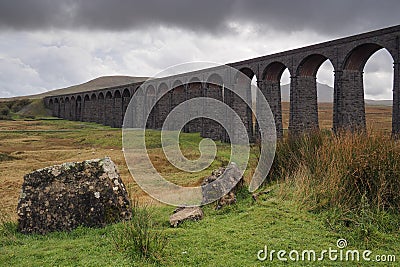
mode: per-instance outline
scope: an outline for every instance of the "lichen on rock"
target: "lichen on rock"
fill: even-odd
[[[128,194],[115,165],[109,157],[101,159],[96,159],[80,162],[66,163],[37,170],[25,175],[17,210],[18,216],[18,230],[23,233],[38,233],[43,234],[54,231],[71,230],[79,226],[100,227],[122,220],[129,220],[132,215]]]

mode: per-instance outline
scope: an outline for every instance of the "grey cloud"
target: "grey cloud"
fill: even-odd
[[[244,20],[251,18],[253,21],[265,26],[286,31],[313,30],[318,33],[329,35],[354,34],[360,31],[372,30],[398,24],[398,12],[400,9],[400,2],[397,0],[388,0],[384,1],[376,0],[344,0],[328,1],[314,0],[296,1],[288,0],[272,1],[254,0],[252,1],[237,1],[234,11],[235,16]]]
[[[75,0],[59,1],[43,0],[31,1],[27,0],[25,1],[4,1],[0,2],[0,27],[18,30],[38,30],[50,28],[69,29],[120,30],[120,31],[160,25],[166,25],[184,28],[186,29],[214,31],[222,27],[226,18],[229,13],[230,0],[223,0],[216,3],[205,4],[204,1],[194,1],[172,0],[167,1],[159,0],[134,1],[122,0],[98,0],[94,1],[86,0]]]
[[[273,29],[291,32],[306,29],[321,33],[332,35],[349,34],[360,31],[370,30],[391,25],[398,24],[398,12],[400,8],[400,2],[396,0],[345,0],[331,1],[309,0],[300,1],[284,0],[277,1],[249,0],[192,1],[178,0],[153,0],[139,1],[117,0],[76,0],[56,1],[52,0],[22,1],[5,0],[0,2],[0,27],[18,30],[39,30],[51,28],[62,29],[118,30],[120,31],[145,28],[160,25],[182,28],[195,31],[199,30],[216,34],[229,30],[229,22],[236,21],[243,23],[254,23],[259,25],[261,29]]]

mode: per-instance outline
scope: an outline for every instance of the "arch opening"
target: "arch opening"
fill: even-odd
[[[254,142],[256,138],[255,134],[256,128],[254,117],[252,110],[240,97],[229,90],[224,90],[224,99],[225,103],[231,107],[239,116],[244,124],[248,134],[250,142]],[[246,101],[250,103],[253,99],[252,94],[252,82],[253,78],[257,79],[254,71],[248,67],[240,68],[235,78],[235,84],[233,90],[235,90],[235,87],[239,87],[241,91],[243,88],[245,93],[242,97],[246,98]],[[230,140],[225,140],[223,141],[227,142]],[[234,125],[230,127],[235,127]]]
[[[65,118],[69,120],[71,119],[71,109],[69,97],[66,97],[65,100]]]
[[[187,93],[186,91],[186,96],[187,100],[196,98],[204,96],[205,90],[207,89],[203,88],[203,84],[198,77],[192,77],[186,85]],[[203,125],[204,121],[203,118],[198,118],[188,121],[184,127],[184,131],[187,132],[192,133],[196,132],[198,133],[202,133]],[[202,111],[197,109],[197,115],[201,114]],[[205,107],[203,106],[197,108],[202,109]]]
[[[166,83],[161,83],[158,88],[157,98],[156,109],[155,111],[157,115],[156,118],[155,125],[156,123],[156,129],[161,129],[164,122],[170,111],[171,105],[171,92],[168,92],[168,87]]]
[[[282,139],[284,132],[288,128],[289,120],[290,82],[290,74],[289,70],[286,65],[281,62],[272,62],[266,66],[262,74],[262,79],[259,83],[259,87],[264,96],[268,102],[274,117],[276,128],[277,137]]]
[[[367,129],[371,129],[374,131],[381,131],[389,134],[392,130],[393,118],[393,88],[394,74],[393,65],[394,61],[392,56],[385,48],[381,48],[372,54],[367,60],[364,66],[363,73],[364,99],[365,105],[366,125]]]
[[[77,120],[82,121],[82,98],[79,94],[79,96],[77,96],[75,109],[76,111],[75,110],[76,118]]]
[[[122,103],[122,96],[120,90],[116,90],[114,93],[114,103],[113,122],[113,127],[118,127],[116,128],[122,127],[123,120]]]
[[[173,109],[186,100],[186,86],[179,80],[177,80],[173,83],[172,90],[170,90],[171,97],[170,104],[171,102],[169,111],[173,110]],[[167,129],[170,130],[179,130],[177,125],[173,125],[171,124],[172,129]],[[183,117],[186,115],[183,113],[176,113],[177,116],[181,116]],[[186,133],[187,131],[187,126],[183,129]]]
[[[97,96],[94,92],[91,96],[90,101],[90,112],[89,121],[92,122],[97,122],[98,114],[98,109]]]
[[[104,118],[105,111],[105,98],[103,92],[100,92],[98,96],[98,112],[97,123],[99,123],[105,125],[105,116]]]
[[[212,98],[222,102],[224,101],[224,95],[223,80],[221,76],[217,73],[213,73],[208,77],[204,87],[203,95],[208,98]],[[224,128],[216,121],[207,118],[203,118],[202,121],[201,136],[204,138],[209,138],[213,140],[226,140],[228,137],[226,132]],[[223,114],[224,110],[215,110],[216,108],[215,106],[211,107],[204,106],[204,109],[214,109],[218,114]]]
[[[61,118],[65,119],[65,102],[64,98],[61,97],[60,100],[60,108],[59,115]]]
[[[334,72],[334,68],[330,59],[324,55],[320,54],[310,54],[301,61],[296,70],[296,75],[292,80],[292,86],[293,90],[291,90],[290,121],[289,126],[295,134],[323,129],[332,129],[333,124],[333,119],[331,110],[334,110],[332,103],[334,102],[334,89],[331,87],[322,83],[320,79],[332,83]]]
[[[391,115],[388,107],[391,103],[390,99],[394,99],[395,91],[394,84],[394,72],[389,62],[394,62],[394,58],[386,48],[376,43],[367,43],[358,46],[351,50],[346,57],[343,66],[343,72],[341,76],[341,86],[342,94],[340,115],[338,118],[338,127],[353,131],[378,130],[389,131],[391,127],[394,134],[400,128],[398,122],[398,107],[392,104]],[[372,106],[378,98],[387,98],[386,102],[381,102],[381,107]],[[371,98],[367,100],[366,97]]]
[[[90,120],[90,115],[91,107],[90,98],[88,94],[87,93],[84,97],[83,104],[83,108],[82,121],[87,122],[91,121]]]
[[[112,95],[113,94],[109,91],[107,91],[105,98],[105,124],[108,126],[113,126],[113,115],[114,103]]]
[[[365,65],[368,60],[374,53],[383,48],[382,46],[372,43],[368,43],[359,46],[353,49],[346,58],[344,66],[344,70],[363,71]]]
[[[146,114],[149,114],[149,116],[146,122],[146,128],[153,129],[157,128],[156,127],[156,123],[155,121],[156,117],[155,108],[154,108],[151,110],[149,110],[154,104],[156,100],[156,91],[154,87],[155,86],[150,85],[146,90],[146,107],[145,105],[146,110]]]
[[[76,100],[75,96],[72,96],[71,99],[70,107],[71,113],[71,120],[72,120],[76,121],[77,120],[76,115]]]

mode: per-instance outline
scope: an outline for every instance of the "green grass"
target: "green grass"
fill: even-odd
[[[79,228],[69,233],[54,233],[44,236],[15,234],[17,240],[13,243],[1,247],[0,262],[0,266],[130,266],[132,262],[121,253],[115,253],[115,248],[107,235],[111,230],[112,226],[101,229],[95,229]]]
[[[203,208],[205,216],[203,220],[196,222],[185,222],[177,228],[169,228],[168,219],[175,207],[160,205],[150,206],[147,211],[151,216],[151,233],[155,234],[162,233],[167,239],[164,250],[155,260],[140,256],[141,252],[120,235],[128,230],[123,222],[100,229],[81,228],[65,233],[52,233],[45,236],[20,234],[16,230],[16,223],[10,223],[6,217],[0,216],[0,266],[228,266],[286,266],[293,262],[284,263],[277,260],[261,262],[257,259],[257,252],[267,245],[269,249],[290,251],[295,250],[313,249],[317,252],[330,247],[335,249],[337,239],[344,238],[348,241],[349,249],[370,249],[375,254],[393,254],[397,256],[397,262],[393,264],[383,264],[360,262],[358,266],[397,266],[400,259],[400,233],[398,215],[389,210],[386,206],[398,204],[398,199],[393,203],[391,198],[365,197],[362,192],[349,202],[344,198],[353,196],[335,192],[331,182],[342,182],[348,189],[362,188],[378,174],[388,182],[394,183],[398,182],[388,170],[397,168],[397,143],[386,139],[371,139],[365,140],[347,139],[342,143],[328,134],[280,143],[269,182],[260,190],[270,189],[272,193],[261,195],[255,203],[246,190],[240,191],[237,204],[216,211],[214,203]],[[72,122],[60,120],[40,120],[37,125],[41,129],[69,130],[65,132],[10,132],[0,133],[4,139],[41,136],[69,140],[74,147],[97,147],[121,149],[121,130],[98,125],[93,123]],[[184,184],[196,184],[212,170],[226,164],[230,154],[230,145],[216,142],[218,151],[217,158],[209,169],[193,175],[189,175],[165,164],[159,142],[161,133],[149,130],[146,134],[151,158],[158,160],[156,165],[170,180]],[[181,148],[184,154],[191,158],[199,157],[198,145],[201,140],[200,134],[181,134]],[[245,174],[248,180],[257,162],[257,146],[251,148],[249,168]],[[353,262],[335,262],[326,260],[311,264],[318,266],[355,266]],[[354,176],[365,183],[348,183]],[[295,266],[311,266],[310,262],[297,262]],[[391,187],[390,193],[396,196],[399,188]],[[381,200],[384,208],[377,209],[374,205]],[[116,238],[124,241],[123,246],[116,244]],[[331,161],[338,155],[342,156],[341,161]],[[334,172],[336,166],[340,166],[342,172]],[[353,172],[347,172],[348,168],[352,167]],[[375,168],[365,168],[372,164]],[[372,153],[373,157],[366,157]]]
[[[111,234],[122,224],[113,225],[102,229],[79,228],[69,233],[53,233],[46,236],[28,236],[16,233],[16,241],[1,247],[0,260],[0,266],[53,266],[57,265],[68,266],[149,266],[153,265],[180,266],[259,266],[264,264],[257,259],[257,252],[267,246],[271,249],[289,251],[293,249],[299,250],[310,249],[317,251],[331,247],[336,249],[336,240],[340,238],[348,239],[350,249],[366,249],[364,244],[351,240],[351,232],[340,233],[330,230],[320,216],[306,211],[299,208],[295,202],[279,200],[273,191],[254,204],[249,195],[242,192],[238,204],[215,212],[213,204],[204,208],[205,218],[201,221],[184,223],[178,228],[168,228],[167,219],[173,209],[167,206],[150,208],[155,220],[154,231],[163,231],[168,240],[162,257],[158,263],[139,258],[133,259],[125,253],[115,248]],[[399,255],[400,249],[398,242],[399,236],[395,234],[380,237],[379,242],[371,249],[374,254],[394,254]],[[331,262],[327,260],[320,263],[319,266],[354,266],[355,263]],[[287,266],[276,259],[272,262],[268,262],[268,266]],[[298,262],[296,266],[309,266],[310,262]],[[362,266],[375,266],[374,264],[366,265]]]

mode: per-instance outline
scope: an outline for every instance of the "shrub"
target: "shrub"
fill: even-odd
[[[0,249],[2,245],[3,246],[14,244],[20,244],[20,242],[17,237],[17,224],[11,220],[11,219],[7,212],[6,213],[4,207],[0,206]]]
[[[157,262],[161,261],[166,243],[166,238],[164,234],[155,229],[155,225],[147,206],[139,206],[138,200],[132,200],[132,212],[133,216],[131,220],[122,222],[117,226],[112,235],[113,241],[117,249],[126,253],[132,258],[134,259],[138,257]]]
[[[269,178],[286,182],[281,185],[280,193],[281,197],[290,197],[308,210],[319,212],[337,210],[340,215],[335,217],[347,225],[355,225],[367,235],[369,227],[373,225],[382,230],[399,230],[394,227],[387,227],[378,221],[386,220],[387,214],[393,214],[398,221],[400,208],[400,151],[399,142],[383,134],[345,133],[335,136],[329,136],[319,133],[312,135],[306,135],[299,139],[282,141],[278,144],[275,161]]]
[[[10,114],[10,110],[8,106],[4,104],[2,105],[0,105],[0,120],[7,120],[11,118]]]

